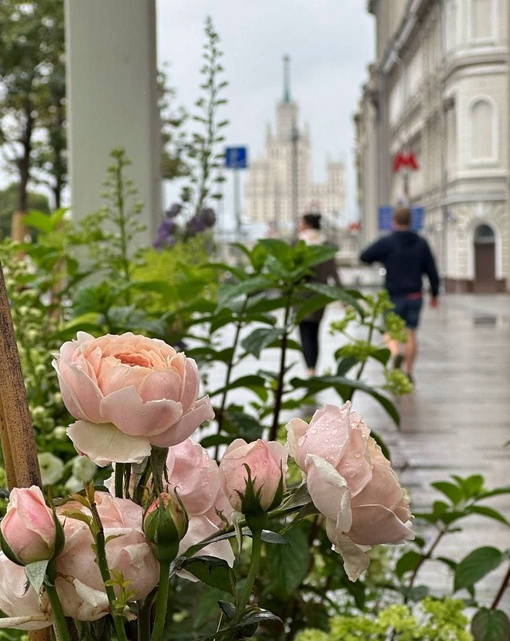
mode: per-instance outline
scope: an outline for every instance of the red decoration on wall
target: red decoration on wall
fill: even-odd
[[[399,151],[395,156],[393,163],[393,171],[396,172],[403,168],[408,168],[412,170],[416,170],[419,169],[419,164],[415,155],[413,151],[406,154],[405,152]]]

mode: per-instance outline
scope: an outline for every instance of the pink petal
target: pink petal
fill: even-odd
[[[344,568],[350,581],[355,582],[368,568],[370,563],[370,559],[363,549],[357,545],[346,535],[336,530],[334,522],[327,521],[326,528],[328,537],[332,543],[332,549],[343,557],[344,564]]]
[[[154,436],[150,436],[150,442],[154,445],[160,447],[168,447],[176,445],[187,438],[204,422],[214,418],[214,412],[208,396],[205,396],[197,401],[194,408],[182,417],[179,421],[172,425],[165,431]]]
[[[122,389],[105,397],[101,403],[102,422],[112,423],[127,435],[149,437],[163,432],[178,422],[182,415],[182,409],[181,404],[171,400],[164,400],[144,402],[134,387]]]
[[[93,380],[83,371],[76,366],[69,366],[63,362],[60,366],[58,361],[54,360],[53,365],[57,372],[58,377],[63,400],[66,407],[73,417],[77,419],[88,420],[99,423],[102,422],[100,410],[100,404],[103,396],[99,388]]]
[[[411,529],[396,516],[394,512],[381,505],[365,505],[352,508],[353,520],[353,524],[351,529],[348,534],[351,539],[356,543],[360,545],[391,544],[397,544],[402,543],[406,540],[414,540],[414,534]]]
[[[344,531],[348,531],[351,526],[350,493],[347,483],[330,463],[316,455],[307,455],[307,485],[310,496],[316,508],[325,516],[336,523]]]

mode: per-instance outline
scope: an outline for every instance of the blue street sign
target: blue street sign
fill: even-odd
[[[247,147],[243,146],[238,146],[234,147],[225,147],[225,167],[231,169],[242,169],[247,168],[248,164],[248,160]]]
[[[378,208],[378,227],[380,231],[392,231],[392,218],[394,207],[392,206],[382,206]],[[423,229],[424,215],[424,207],[411,207],[412,216],[411,229],[414,231],[419,231]]]

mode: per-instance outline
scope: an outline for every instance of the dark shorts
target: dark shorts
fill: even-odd
[[[408,298],[404,296],[391,296],[390,299],[394,306],[393,312],[395,313],[403,319],[407,327],[411,329],[416,329],[419,323],[420,315],[423,304],[423,298]]]

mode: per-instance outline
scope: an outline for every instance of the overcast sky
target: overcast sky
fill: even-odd
[[[225,76],[229,83],[224,95],[229,101],[222,114],[231,122],[225,130],[228,145],[247,145],[251,158],[260,155],[264,149],[266,123],[275,123],[275,105],[282,98],[283,88],[282,56],[288,54],[291,58],[291,92],[300,109],[300,123],[309,122],[313,157],[314,181],[324,178],[326,158],[345,160],[348,170],[348,202],[346,215],[349,220],[355,217],[353,165],[354,132],[352,119],[360,94],[360,89],[367,77],[367,65],[373,60],[373,17],[366,12],[366,0],[157,0],[158,18],[158,50],[159,64],[168,62],[169,84],[177,90],[177,101],[190,111],[199,93],[200,73],[205,17],[209,14],[219,35],[224,56]],[[225,212],[232,210],[233,204],[229,179],[225,196]]]

